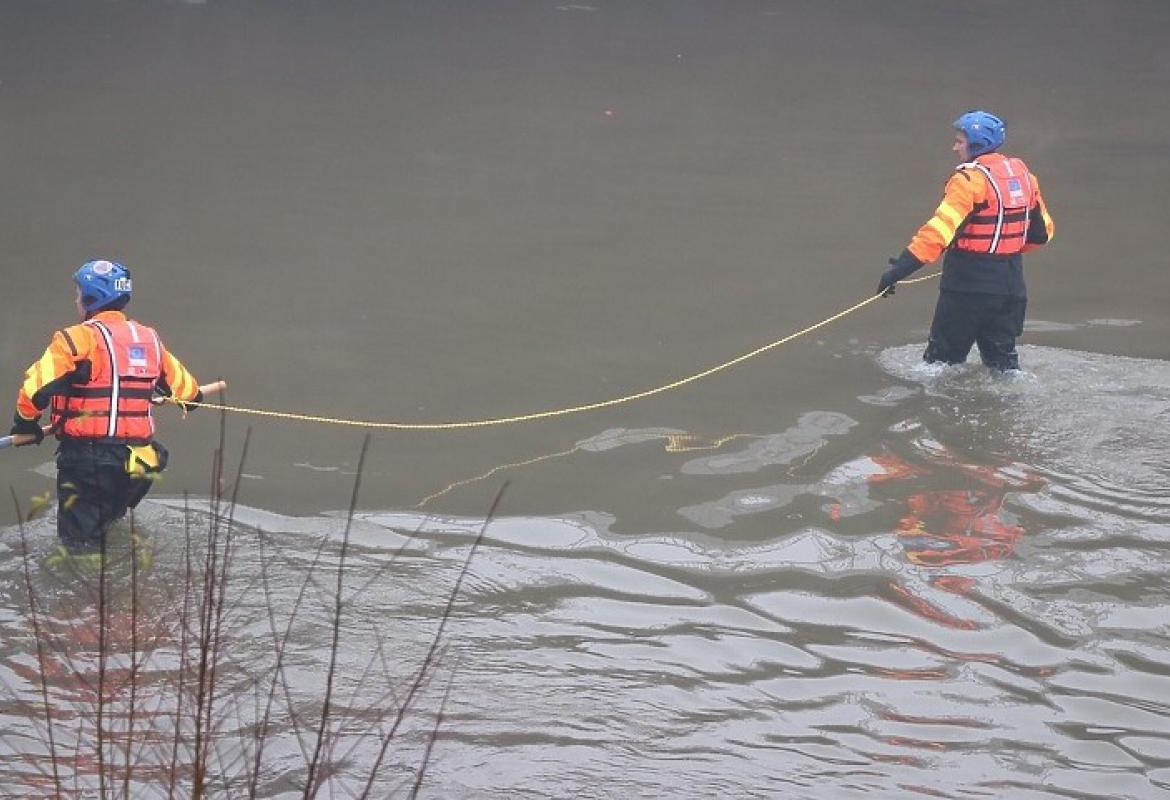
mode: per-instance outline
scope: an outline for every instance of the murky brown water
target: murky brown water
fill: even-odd
[[[949,119],[982,104],[1009,120],[1009,145],[1038,172],[1058,226],[1054,244],[1028,261],[1031,311],[1021,380],[996,383],[973,368],[937,375],[916,366],[936,288],[917,285],[805,338],[702,382],[634,404],[555,420],[467,432],[377,433],[363,484],[362,584],[406,531],[421,527],[428,546],[409,558],[393,588],[369,592],[355,610],[353,658],[372,631],[417,655],[389,618],[429,631],[467,545],[503,479],[512,481],[487,544],[473,562],[444,675],[430,689],[432,714],[448,673],[454,688],[423,794],[436,797],[901,796],[927,789],[949,796],[1157,797],[1168,791],[1166,580],[1170,325],[1162,239],[1170,173],[1167,147],[1170,8],[1160,3],[1007,2],[960,8],[926,2],[332,4],[288,2],[4,4],[0,9],[0,144],[7,309],[0,321],[0,364],[13,389],[54,328],[71,320],[71,270],[95,255],[120,259],[135,272],[134,313],[155,325],[200,379],[228,378],[232,404],[350,418],[423,422],[494,417],[602,400],[670,382],[770,342],[861,300],[934,204],[951,164]],[[230,459],[250,424],[253,438],[242,489],[245,524],[280,534],[290,563],[307,560],[349,497],[361,431],[230,415]],[[206,494],[217,417],[163,413],[162,434],[175,462],[156,498]],[[3,477],[22,500],[50,488],[47,448],[3,452]],[[25,620],[15,590],[5,603],[5,641]],[[144,511],[165,539],[170,511],[157,502]],[[7,672],[9,694],[22,695],[22,677]],[[47,549],[52,526],[34,529]]]

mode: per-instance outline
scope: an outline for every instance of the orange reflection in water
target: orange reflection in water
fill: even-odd
[[[903,512],[894,529],[909,562],[923,567],[938,568],[1003,559],[1012,555],[1025,528],[1003,519],[1003,505],[1009,492],[1036,492],[1045,485],[1043,478],[1016,465],[1000,468],[963,462],[945,450],[938,450],[933,464],[914,465],[891,453],[873,455],[872,460],[881,470],[866,477],[870,486],[882,486],[888,489],[912,488],[901,500]],[[980,627],[979,623],[957,617],[895,582],[890,587],[894,601],[920,615],[955,629],[971,630]],[[927,578],[935,588],[961,595],[970,594],[976,587],[975,579],[943,573]],[[921,488],[924,483],[937,484],[953,483],[953,488]]]
[[[172,670],[178,622],[170,612],[173,599],[154,581],[124,575],[94,576],[67,565],[55,567],[60,584],[37,591],[36,608],[40,646],[36,659],[5,657],[5,670],[26,684],[9,686],[34,723],[42,745],[18,756],[21,766],[5,772],[4,779],[26,785],[25,797],[57,796],[58,780],[85,798],[96,792],[102,775],[109,786],[166,786],[188,771],[184,751],[174,751],[178,673]],[[98,604],[98,581],[106,581],[103,601]],[[127,581],[138,581],[138,592],[127,586]]]
[[[1000,515],[1008,492],[1036,491],[1044,485],[1043,479],[1031,472],[1010,473],[998,468],[960,462],[945,451],[937,466],[955,476],[963,488],[919,490],[904,498],[905,512],[896,525],[895,531],[903,543],[907,557],[912,563],[928,566],[967,564],[1005,558],[1011,554],[1024,531],[1021,526],[1005,522]],[[884,471],[868,476],[870,485],[912,480],[929,475],[937,480],[937,471],[909,464],[894,454],[881,454],[872,458]],[[970,587],[963,579],[952,579],[942,587],[954,591],[962,591]]]

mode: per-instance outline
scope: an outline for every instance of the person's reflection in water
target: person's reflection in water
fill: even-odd
[[[1000,512],[1008,492],[1034,492],[1043,486],[1043,480],[1034,474],[985,466],[961,463],[946,452],[936,466],[954,473],[964,487],[915,491],[904,499],[906,511],[895,528],[910,562],[925,566],[942,566],[973,563],[1009,557],[1024,530],[1021,526],[1004,521]],[[927,474],[927,467],[914,467],[892,453],[873,458],[885,471],[868,477],[870,485],[909,480]],[[931,475],[937,480],[937,471]]]
[[[943,568],[1009,558],[1025,531],[1022,526],[1004,518],[1003,503],[1010,492],[1037,492],[1045,483],[1041,477],[1017,465],[998,467],[964,463],[943,447],[932,447],[930,463],[912,464],[890,451],[869,457],[875,468],[866,477],[871,492],[889,493],[901,497],[904,512],[894,527],[908,562],[927,568]],[[969,629],[980,627],[976,622],[956,617],[893,580],[890,587],[894,601],[925,617],[952,628]],[[966,594],[974,587],[975,579],[953,574],[931,574],[927,578],[932,587],[958,594]]]
[[[154,575],[145,552],[149,545],[136,537],[123,537],[117,528],[109,539],[104,568],[99,557],[44,561],[33,587],[41,649],[33,661],[19,655],[5,656],[1,666],[25,685],[8,687],[19,696],[37,697],[35,723],[47,738],[50,724],[55,735],[54,747],[42,754],[29,751],[20,769],[12,769],[2,777],[23,783],[47,797],[56,787],[55,771],[65,785],[96,791],[102,774],[107,781],[130,781],[131,787],[163,786],[189,767],[184,752],[178,751],[173,765],[169,746],[174,739],[177,692],[184,677],[174,670],[173,660],[182,635],[178,628],[187,623],[164,576]],[[131,763],[99,757],[99,743],[117,743],[120,752],[134,744],[135,758]]]
[[[1037,492],[1045,485],[1042,477],[1017,464],[996,467],[965,463],[940,444],[919,442],[919,450],[927,457],[920,463],[911,463],[893,453],[885,452],[869,457],[865,466],[867,490],[871,500],[894,496],[902,506],[902,513],[893,529],[909,562],[924,569],[927,582],[931,588],[968,597],[978,591],[978,579],[952,572],[952,568],[1010,558],[1025,530],[1011,519],[1003,507],[1009,492]],[[976,717],[953,715],[938,717],[889,704],[881,708],[874,726],[891,732],[880,737],[888,745],[904,750],[943,751],[953,746],[953,742],[928,736],[908,737],[900,732],[907,723],[925,730],[939,724],[980,728],[986,724]],[[978,630],[985,625],[947,610],[895,578],[889,582],[887,599],[932,622],[957,630]],[[943,681],[951,677],[958,664],[974,662],[1001,664],[1005,658],[1001,653],[966,650],[959,652],[940,652],[946,662],[934,667],[913,669],[892,666],[882,672],[883,677],[912,681]]]

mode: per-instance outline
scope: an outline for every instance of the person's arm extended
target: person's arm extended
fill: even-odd
[[[52,396],[63,391],[80,367],[88,369],[90,344],[88,333],[80,325],[57,331],[42,356],[27,369],[17,397],[16,412],[24,420],[35,421],[49,404]]]
[[[923,265],[935,261],[952,242],[958,229],[974,209],[976,203],[985,191],[985,179],[977,171],[969,169],[959,169],[948,180],[944,190],[944,197],[929,220],[917,232],[905,249]]]
[[[172,397],[181,404],[185,402],[201,403],[203,398],[199,385],[194,377],[186,368],[180,360],[163,347],[162,351],[161,372],[158,390],[165,396]]]
[[[969,170],[959,169],[948,181],[944,190],[944,196],[931,218],[918,230],[909,244],[898,257],[889,259],[889,268],[882,274],[877,293],[883,296],[893,295],[895,285],[926,264],[937,259],[954,238],[959,227],[971,212],[976,202],[976,194],[985,191],[982,176],[973,177]]]

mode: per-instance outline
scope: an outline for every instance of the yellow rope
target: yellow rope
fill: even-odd
[[[518,415],[474,420],[422,423],[414,423],[387,421],[380,422],[234,406],[205,402],[201,405],[233,412],[287,420],[377,429],[410,430],[451,430],[495,426],[533,421],[603,409],[664,393],[700,380],[744,362],[830,324],[876,301],[881,295],[874,295],[823,320],[773,342],[703,371],[660,386],[617,398],[585,404]],[[941,274],[937,272],[923,277],[901,281],[900,284],[912,284],[932,279]]]
[[[527,459],[522,461],[500,464],[476,476],[454,482],[418,501],[414,507],[421,508],[428,503],[448,494],[457,489],[489,478],[505,470],[529,466],[556,458],[570,456],[585,449],[578,444],[572,448]],[[666,439],[665,452],[679,453],[703,450],[714,450],[729,442],[743,438],[762,439],[763,435],[738,433],[714,437],[709,437],[692,434],[672,434],[660,434],[658,438]]]
[[[581,446],[575,446],[570,449],[535,457],[522,461],[497,465],[487,471],[476,476],[451,483],[444,488],[429,495],[416,503],[414,508],[421,508],[428,503],[445,495],[461,487],[473,484],[489,478],[498,473],[507,469],[523,467],[553,459],[571,455],[581,450]]]

